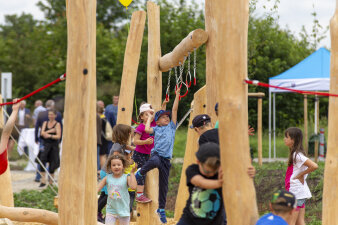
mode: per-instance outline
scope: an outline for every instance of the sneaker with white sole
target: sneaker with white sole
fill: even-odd
[[[136,196],[136,200],[135,198],[136,202],[141,203],[148,203],[152,201],[152,200],[148,198],[143,194],[141,196],[137,197]]]
[[[157,209],[156,212],[157,213],[162,224],[167,224],[167,221],[165,212],[164,208],[163,210]]]

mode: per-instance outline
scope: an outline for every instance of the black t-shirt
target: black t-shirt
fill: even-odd
[[[219,140],[218,129],[214,128],[214,129],[209,130],[205,132],[200,136],[199,140],[199,144],[200,146],[205,143],[209,142],[213,142],[214,143],[219,144]]]
[[[218,225],[222,224],[223,219],[223,215],[222,211],[223,209],[222,188],[216,189],[203,189],[193,185],[190,181],[195,175],[200,175],[207,179],[212,179],[216,180],[218,178],[218,174],[212,177],[206,177],[201,174],[199,170],[199,166],[196,164],[191,164],[186,170],[187,184],[189,191],[189,198],[183,211],[182,217],[191,224],[196,225]]]

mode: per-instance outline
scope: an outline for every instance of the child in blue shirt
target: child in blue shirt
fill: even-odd
[[[180,89],[176,90],[176,95],[171,113],[168,111],[161,110],[156,112],[155,116],[156,126],[151,128],[150,124],[153,118],[153,115],[149,114],[145,129],[146,132],[150,134],[154,134],[154,147],[151,152],[151,156],[149,160],[139,169],[135,175],[137,180],[138,187],[138,191],[136,201],[140,203],[146,203],[152,201],[139,191],[144,189],[144,175],[149,171],[157,167],[159,171],[159,209],[156,209],[162,223],[167,223],[165,212],[166,196],[167,198],[168,186],[169,174],[171,165],[170,160],[172,157],[176,129],[178,104],[179,104]]]

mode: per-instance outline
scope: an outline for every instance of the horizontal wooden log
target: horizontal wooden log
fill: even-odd
[[[185,57],[187,57],[189,53],[193,52],[193,50],[198,48],[208,40],[208,34],[202,29],[197,29],[193,31],[176,46],[173,51],[161,57],[159,63],[160,71],[165,72],[170,70],[168,69],[178,66],[183,62]]]
[[[13,221],[24,222],[33,222],[40,223],[48,225],[58,225],[58,215],[57,213],[46,210],[38,209],[27,208],[15,207],[17,208],[12,207],[8,207],[0,205],[0,218],[7,218]],[[96,223],[99,225],[103,225],[102,223],[98,222]]]
[[[248,97],[255,97],[260,98],[265,96],[265,93],[259,92],[257,93],[248,93]]]

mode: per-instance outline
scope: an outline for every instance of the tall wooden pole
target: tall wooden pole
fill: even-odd
[[[207,44],[207,54],[208,52],[208,46],[212,45],[213,63],[207,58],[207,66],[212,63],[214,69],[213,73],[217,85],[212,89],[218,89],[219,109],[219,134],[221,154],[221,165],[224,173],[223,186],[223,196],[228,220],[228,224],[245,225],[251,225],[255,224],[258,218],[258,212],[256,202],[256,195],[253,181],[247,174],[247,169],[251,164],[249,149],[248,126],[248,101],[247,97],[248,91],[247,85],[243,82],[247,76],[247,48],[248,26],[249,4],[248,0],[206,0],[206,21],[212,21],[212,32],[208,27],[209,41]],[[209,105],[209,94],[207,91],[207,100]],[[207,83],[207,88],[211,84]]]
[[[198,149],[198,143],[199,135],[192,129],[188,128],[187,140],[186,145],[184,159],[178,191],[176,199],[175,208],[175,213],[174,217],[175,221],[179,220],[182,214],[188,198],[189,197],[188,188],[186,184],[186,177],[185,172],[187,167],[196,162],[196,158],[195,154]],[[193,108],[191,115],[190,113],[189,128],[192,123],[193,118],[197,115],[206,113],[206,87],[204,86],[194,94],[194,99],[191,104],[192,110]]]
[[[147,75],[147,102],[151,104],[155,110],[159,110],[161,106],[162,98],[162,74],[159,68],[159,61],[161,56],[160,35],[160,7],[154,3],[147,1],[148,27],[148,52]],[[138,217],[137,218],[137,224],[143,225],[144,224],[159,224],[159,220],[156,214],[154,213],[158,207],[159,183],[159,173],[157,168],[148,172],[146,179],[145,186],[145,192],[148,197],[153,201],[148,204],[137,204]]]
[[[258,106],[257,121],[257,125],[258,133],[257,131],[258,139],[258,160],[259,166],[262,166],[262,98],[258,98]]]
[[[323,220],[322,218],[323,225],[329,225],[338,224],[338,218],[337,214],[338,208],[338,194],[337,190],[338,182],[338,134],[336,131],[338,124],[338,119],[337,115],[338,107],[338,97],[330,97],[329,100],[328,136],[328,147],[325,166],[324,178],[323,201]],[[330,93],[338,93],[338,25],[338,0],[336,0],[336,8],[335,13],[330,23],[331,41],[331,49],[332,47],[331,55],[330,78]]]
[[[307,102],[308,104],[307,98],[308,100],[306,93],[304,96],[304,142],[305,152],[308,153],[308,106]]]
[[[67,16],[68,44],[67,59],[67,73],[66,88],[64,125],[63,153],[61,161],[61,168],[59,186],[59,225],[75,224],[80,225],[96,224],[97,216],[96,212],[97,208],[96,179],[96,150],[96,115],[96,0],[68,1]]]
[[[146,17],[146,13],[143,11],[137,11],[132,14],[129,33],[126,45],[121,83],[118,110],[117,123],[122,124],[131,125],[131,121],[133,110],[133,104],[137,74],[142,43],[145,24]]]
[[[9,163],[6,172],[1,175],[0,176],[0,184],[1,188],[0,195],[0,205],[11,207],[14,207],[14,202],[12,186],[10,168]],[[0,110],[0,128],[3,129],[4,125],[3,107],[1,107]],[[3,101],[1,94],[0,97],[0,103],[4,102]]]

